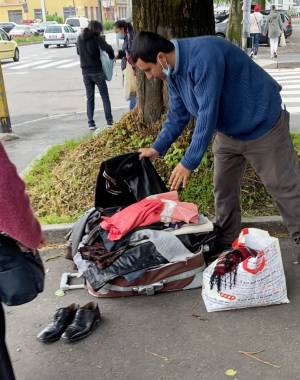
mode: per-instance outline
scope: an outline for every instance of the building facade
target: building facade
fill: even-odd
[[[75,16],[84,16],[90,19],[94,19],[101,20],[100,13],[99,0],[44,0],[45,5],[46,15],[52,15],[61,16],[64,20],[68,17]],[[17,23],[21,23],[25,21],[42,19],[42,13],[41,0],[8,0],[4,1],[0,1],[0,22],[12,21]]]

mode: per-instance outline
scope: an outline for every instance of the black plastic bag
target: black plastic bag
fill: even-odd
[[[166,192],[168,191],[166,186],[147,157],[139,161],[139,153],[135,152],[114,157],[101,163],[96,185],[95,200],[95,207],[101,207],[105,208],[112,207],[123,207],[134,203],[150,195]]]
[[[45,274],[43,264],[38,253],[33,254],[30,250],[23,252],[15,241],[9,237],[0,234],[0,301],[9,306],[20,305],[29,302],[35,298],[39,293],[43,291]]]

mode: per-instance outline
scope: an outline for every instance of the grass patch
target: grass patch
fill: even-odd
[[[151,145],[161,127],[164,117],[150,128],[144,126],[137,113],[132,112],[124,115],[122,119],[111,128],[105,130],[99,135],[87,137],[79,141],[69,141],[62,145],[52,147],[43,158],[35,163],[31,169],[25,176],[28,192],[31,198],[33,206],[38,216],[43,223],[66,223],[75,221],[85,210],[93,206],[95,185],[100,163],[108,158],[125,153],[135,151],[139,148]],[[181,199],[198,204],[201,211],[214,215],[214,198],[212,181],[213,175],[213,156],[210,146],[198,169],[193,173],[187,186],[181,193]],[[276,215],[278,212],[271,198],[266,192],[262,184],[251,167],[248,167],[243,180],[241,192],[241,204],[243,216],[270,215]],[[191,124],[185,132],[172,146],[163,159],[158,159],[153,163],[162,178],[167,181],[172,170],[180,160],[190,141],[193,128]],[[300,134],[291,134],[299,158],[300,160]]]
[[[18,44],[19,45],[23,45],[35,43],[42,43],[43,41],[43,36],[32,36],[28,37],[15,37],[14,39]]]

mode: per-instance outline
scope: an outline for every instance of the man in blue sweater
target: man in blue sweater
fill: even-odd
[[[211,36],[182,39],[170,41],[157,34],[149,32],[140,32],[135,38],[132,49],[134,61],[139,69],[143,71],[148,79],[158,78],[167,80],[169,92],[169,107],[166,120],[152,147],[140,149],[140,158],[147,157],[153,158],[164,155],[170,146],[180,135],[192,116],[197,118],[191,142],[180,162],[172,172],[169,183],[172,190],[186,185],[190,173],[199,165],[211,139],[215,133],[213,146],[214,160],[214,185],[216,221],[223,231],[219,246],[227,246],[239,235],[241,224],[240,187],[247,160],[254,169],[275,201],[286,225],[291,235],[296,241],[300,240],[300,173],[296,156],[289,133],[289,113],[281,107],[280,85],[240,49],[224,39]]]

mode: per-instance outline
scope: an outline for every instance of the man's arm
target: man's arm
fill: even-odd
[[[193,171],[199,165],[211,139],[213,133],[216,127],[219,110],[220,95],[222,90],[225,67],[224,59],[222,55],[213,52],[210,54],[208,53],[203,60],[195,69],[193,75],[195,82],[195,86],[193,91],[196,97],[198,105],[198,111],[196,123],[191,142],[180,163],[186,168]]]
[[[163,125],[162,129],[152,146],[161,156],[165,154],[171,145],[180,135],[188,123],[191,117],[185,106],[174,85],[170,79],[169,84],[169,107],[166,120]]]

